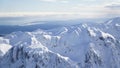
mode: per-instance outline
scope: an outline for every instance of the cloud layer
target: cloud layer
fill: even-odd
[[[67,0],[41,0],[39,1],[48,2],[57,2],[66,3],[70,2]]]
[[[8,16],[6,15],[10,16],[12,15],[16,16],[31,15],[53,15],[64,16],[63,14],[68,15],[66,16],[71,16],[75,17],[77,15],[79,17],[103,17],[111,15],[112,16],[120,15],[120,0],[108,0],[110,1],[106,0],[23,0],[19,1],[15,0],[12,1],[7,0],[3,0],[7,2],[2,3],[0,0],[0,16]]]
[[[107,5],[106,7],[112,9],[120,10],[120,3],[116,3],[116,4]]]

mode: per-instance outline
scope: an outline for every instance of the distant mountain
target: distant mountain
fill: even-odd
[[[93,19],[89,19],[85,20],[87,19],[82,19],[68,20],[59,20],[53,21],[55,20],[51,21],[47,20],[48,21],[42,21],[38,19],[36,21],[32,20],[37,18],[31,17],[0,17],[0,23],[9,23],[13,22],[14,23],[18,23],[18,25],[17,24],[15,25],[7,24],[9,25],[0,25],[0,35],[2,36],[3,35],[13,33],[11,32],[21,31],[26,32],[24,31],[29,31],[29,32],[39,29],[47,30],[52,29],[58,27],[64,26],[68,26],[82,23],[100,23],[107,20],[106,18],[104,19],[100,19],[102,18],[96,19],[97,18]],[[25,23],[20,25],[19,23],[23,23],[21,22],[27,22]]]
[[[103,23],[82,23],[74,25],[61,26],[57,27],[51,26],[54,28],[45,30],[41,29],[38,29],[31,32],[27,31],[27,32],[20,31],[16,32],[14,32],[3,37],[1,37],[0,44],[0,67],[3,68],[119,68],[120,66],[120,33],[120,25],[119,27],[120,21],[120,17],[118,17],[109,20]],[[6,47],[5,51],[1,48]]]
[[[25,32],[26,31],[30,31],[30,32],[35,30],[40,29],[46,30],[51,29],[58,27],[62,26],[61,25],[53,24],[34,24],[36,25],[31,25],[23,26],[19,26],[5,25],[0,25],[0,30],[1,34],[0,32],[1,35],[8,34],[13,33],[11,32],[21,31]]]

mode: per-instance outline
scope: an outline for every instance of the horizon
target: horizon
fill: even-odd
[[[1,16],[0,19],[0,25],[13,25],[24,26],[28,25],[41,24],[47,24],[45,23],[54,24],[61,24],[59,23],[63,24],[61,23],[66,24],[75,24],[77,23],[75,22],[80,22],[76,24],[82,23],[92,22],[90,23],[94,22],[92,23],[103,23],[109,20],[110,19],[111,19],[115,18],[120,17],[120,16],[110,17],[94,17],[96,18],[92,17],[79,17],[79,15],[65,14],[50,14],[46,15],[42,14],[43,15],[20,15],[18,16],[14,15],[10,16],[12,15],[8,16]]]
[[[109,18],[120,17],[120,0],[108,0],[110,1],[106,0],[88,0],[90,1],[86,0],[74,0],[76,1],[68,0],[19,0],[21,1],[15,0],[10,1],[8,0],[0,0],[0,18],[2,18],[0,24],[0,25],[3,24],[9,24],[7,25],[12,24],[20,24],[20,22],[18,22],[18,23],[12,20],[15,23],[12,23],[8,21],[7,22],[9,23],[2,22],[2,19],[7,17],[11,17],[10,19],[14,17],[19,18],[17,17],[21,17],[22,19],[20,21],[24,20],[23,18],[28,17],[29,19],[30,20],[35,17],[40,20],[48,21],[51,20],[68,20],[81,19],[85,19],[90,18],[88,19],[105,18]],[[31,21],[26,21],[29,22]]]

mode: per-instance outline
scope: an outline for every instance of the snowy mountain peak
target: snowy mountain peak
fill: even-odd
[[[31,38],[32,42],[31,40],[32,44],[31,45],[27,44],[25,45],[27,46],[22,45],[22,43],[9,49],[8,53],[6,53],[2,58],[1,56],[0,67],[3,68],[42,68],[40,67],[45,68],[51,68],[49,67],[56,68],[62,68],[60,67],[64,68],[68,67],[69,68],[77,68],[77,66],[73,61],[66,57],[60,55],[60,54],[52,52],[53,51],[48,50],[48,48],[44,46],[38,41],[37,41],[35,37],[33,37]],[[5,60],[8,59],[7,61]],[[22,41],[24,41],[23,39]],[[9,61],[9,65],[8,63]]]
[[[111,25],[116,24],[120,24],[120,17],[115,17],[117,18],[113,18],[108,21],[107,20],[107,24],[113,24]]]
[[[77,25],[66,26],[48,30],[41,30],[41,29],[31,32],[15,32],[4,37],[5,38],[1,37],[0,40],[0,67],[3,68],[119,68],[120,66],[120,52],[120,34],[119,36],[120,31],[119,26],[114,26],[110,24],[119,24],[120,21],[119,18],[115,18],[110,20],[109,19],[108,23],[101,24],[95,23],[84,23]],[[6,48],[4,49],[3,47],[5,46]]]
[[[2,37],[0,37],[0,44],[9,44],[9,39],[6,39]]]

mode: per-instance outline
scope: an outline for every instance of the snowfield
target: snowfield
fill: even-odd
[[[31,32],[24,32],[18,31],[20,32],[14,32],[10,34],[3,37],[0,37],[0,68],[119,68],[120,66],[120,25],[119,27],[120,21],[120,17],[117,17],[109,20],[104,23],[82,23],[78,25],[65,26],[56,28],[55,29],[43,30],[39,29],[35,31]]]

